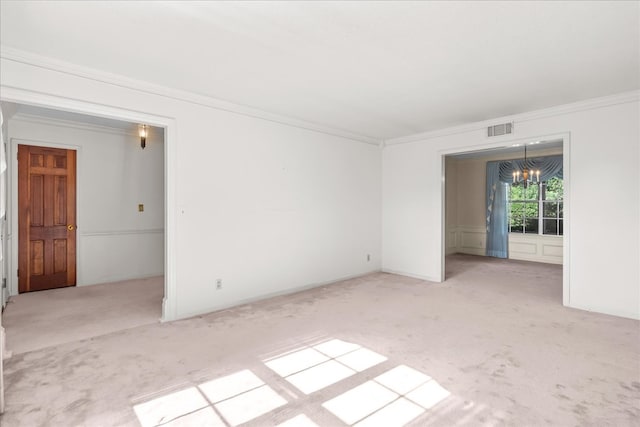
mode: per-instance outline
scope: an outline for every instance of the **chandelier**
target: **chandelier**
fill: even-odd
[[[529,184],[540,184],[540,170],[530,170],[527,165],[527,148],[525,144],[524,151],[524,159],[522,172],[516,168],[513,173],[513,185],[517,185],[522,184],[524,188],[527,188]]]

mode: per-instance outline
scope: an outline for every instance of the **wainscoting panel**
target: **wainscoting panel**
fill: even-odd
[[[457,241],[457,229],[452,229],[454,230],[448,229],[446,235],[446,255],[448,255],[456,253],[458,244]]]
[[[549,236],[531,235],[509,234],[509,258],[514,259],[557,264],[562,264],[563,250],[563,238],[560,236]],[[449,227],[446,232],[447,239],[446,244],[446,254],[460,253],[485,256],[486,243],[486,229],[483,227],[469,226],[459,226],[455,227]]]
[[[562,258],[563,254],[563,247],[564,246],[560,245],[543,244],[542,251],[543,256],[552,257],[557,257]]]
[[[510,254],[518,254],[531,255],[535,255],[537,251],[537,242],[528,243],[517,241],[512,240],[514,239],[510,239],[509,250]]]
[[[485,255],[486,241],[486,231],[484,227],[475,227],[461,226],[457,228],[458,240],[460,244],[458,247],[458,252],[463,253],[477,255]]]
[[[525,235],[519,234],[509,234],[509,258],[522,260],[533,261],[557,264],[562,264],[563,260],[563,237],[558,236]]]
[[[149,230],[127,230],[83,233],[79,235],[78,281],[78,285],[86,285],[140,278],[156,276],[164,274],[164,231],[160,229],[153,229]]]

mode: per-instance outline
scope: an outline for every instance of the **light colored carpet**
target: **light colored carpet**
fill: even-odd
[[[637,426],[640,421],[640,322],[561,307],[561,266],[457,255],[447,258],[448,281],[441,284],[381,273],[182,321],[147,325],[17,355],[6,362],[7,411],[1,420],[3,426],[128,426],[153,425],[272,426],[289,421],[288,426],[390,426],[471,425],[558,426],[595,425]]]
[[[7,349],[17,354],[84,339],[139,326],[158,322],[161,316],[162,299],[164,294],[164,278],[157,277],[86,286],[63,288],[22,294],[11,297],[3,315],[3,324],[7,332]]]

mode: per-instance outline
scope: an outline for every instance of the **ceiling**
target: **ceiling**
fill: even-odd
[[[387,139],[623,92],[640,89],[640,3],[634,2],[226,2],[1,2],[0,7],[0,38],[2,45],[145,81],[224,100],[374,138]]]

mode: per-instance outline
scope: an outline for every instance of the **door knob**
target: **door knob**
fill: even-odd
[[[75,226],[70,224],[68,226],[67,224],[67,228],[69,231],[73,231],[75,228]]]

